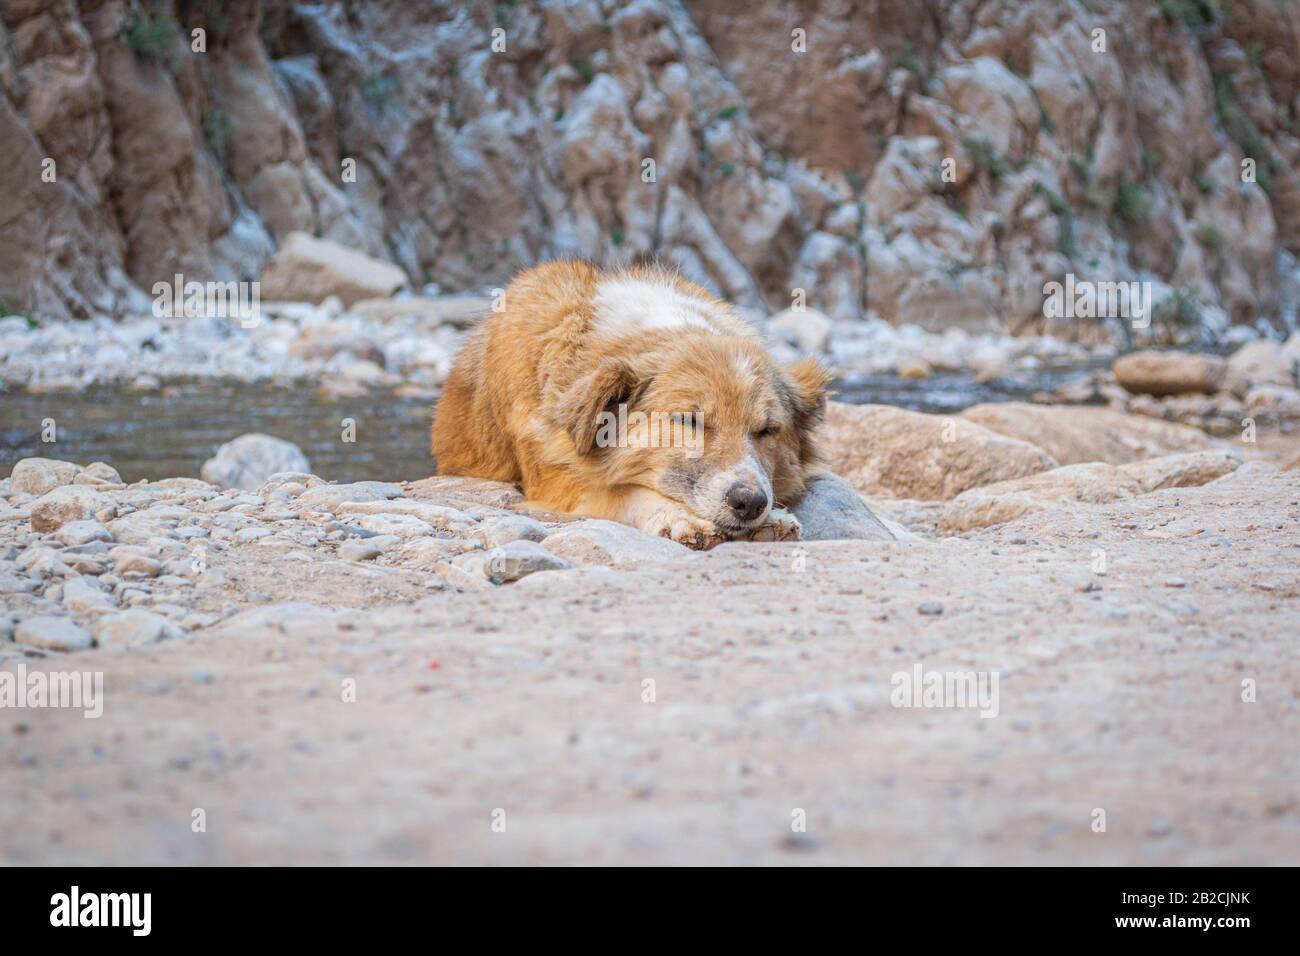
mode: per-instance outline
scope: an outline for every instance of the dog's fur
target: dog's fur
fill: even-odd
[[[505,292],[504,308],[486,317],[471,335],[446,382],[433,424],[432,446],[439,474],[473,476],[521,484],[529,503],[540,508],[616,520],[700,549],[730,538],[781,539],[798,537],[798,523],[787,511],[799,501],[817,457],[811,432],[824,415],[829,374],[812,358],[781,369],[765,350],[752,329],[725,304],[698,286],[658,267],[635,267],[608,273],[582,262],[552,262],[521,272]],[[701,448],[655,447],[636,434],[621,448],[597,441],[602,411],[616,415],[620,406],[665,415],[698,415],[704,426]],[[743,511],[728,498],[738,495],[751,506]]]

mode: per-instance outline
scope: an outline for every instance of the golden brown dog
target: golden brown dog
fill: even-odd
[[[698,286],[658,267],[635,267],[607,273],[581,262],[554,262],[523,271],[506,290],[503,307],[483,320],[465,345],[445,385],[433,424],[432,447],[439,473],[520,483],[532,506],[619,521],[700,549],[734,537],[761,540],[797,538],[800,526],[788,510],[799,501],[816,460],[812,431],[824,414],[829,374],[812,358],[783,370],[765,351],[753,330],[726,305]]]

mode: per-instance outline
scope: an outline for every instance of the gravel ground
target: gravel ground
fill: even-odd
[[[185,608],[183,639],[25,659],[27,667],[104,671],[105,713],[96,721],[71,710],[0,710],[0,864],[781,863],[818,864],[1284,864],[1300,859],[1300,532],[1300,472],[1250,465],[1209,486],[1162,491],[1102,506],[1065,506],[958,539],[889,543],[728,544],[706,554],[639,556],[622,567],[540,572],[502,587],[427,590],[428,575],[377,564],[326,560],[316,552],[237,538],[215,557],[227,579],[214,593],[240,613],[207,624],[205,588]],[[997,711],[891,706],[892,675],[922,671],[997,673]],[[1255,701],[1242,701],[1244,680],[1255,681]]]

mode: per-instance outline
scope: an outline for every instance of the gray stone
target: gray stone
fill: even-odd
[[[484,565],[485,574],[496,584],[512,582],[539,571],[558,570],[568,570],[574,567],[570,562],[555,555],[533,541],[515,540],[486,553]]]
[[[381,555],[384,551],[369,540],[360,540],[348,541],[339,548],[339,558],[350,561],[362,561],[371,560]]]
[[[0,572],[0,594],[14,594],[29,593],[35,590],[38,583],[32,578],[20,576],[5,572]]]
[[[894,535],[868,507],[854,488],[845,480],[829,472],[819,471],[808,486],[805,495],[792,512],[801,524],[801,539],[806,540],[841,540],[845,539],[887,541],[896,540]]]

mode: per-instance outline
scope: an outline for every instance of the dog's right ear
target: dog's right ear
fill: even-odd
[[[570,435],[579,454],[586,455],[592,451],[601,425],[601,412],[609,412],[617,416],[619,404],[631,404],[637,393],[639,377],[630,363],[623,358],[605,358],[592,372],[578,378],[561,397],[557,423]]]

